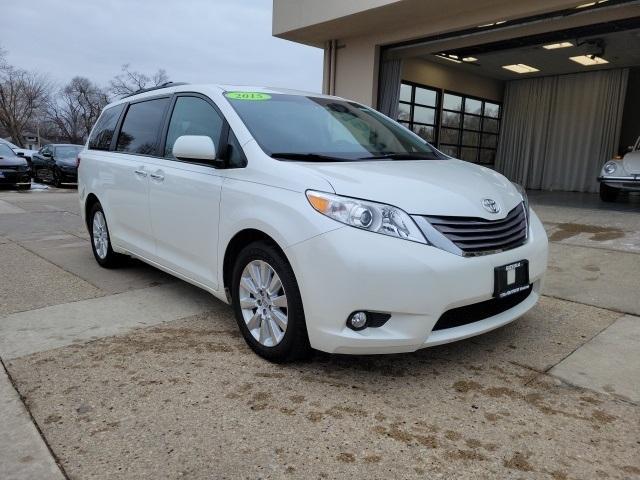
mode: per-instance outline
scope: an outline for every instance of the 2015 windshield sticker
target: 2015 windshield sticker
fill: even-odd
[[[224,94],[227,98],[235,100],[258,101],[262,101],[272,99],[271,95],[265,93],[255,92],[228,92]]]

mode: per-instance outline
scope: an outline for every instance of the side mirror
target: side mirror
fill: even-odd
[[[43,155],[43,157],[47,157],[48,158],[52,157],[52,154],[49,152],[45,152],[41,155]]]
[[[17,152],[16,155],[22,157],[24,157],[24,152]]]
[[[186,160],[212,162],[216,162],[216,149],[213,141],[209,136],[191,135],[185,135],[177,138],[173,146],[172,152],[177,159]]]

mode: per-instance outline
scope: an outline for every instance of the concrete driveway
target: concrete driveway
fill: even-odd
[[[640,200],[605,206],[590,194],[532,194],[531,199],[551,238],[550,268],[542,300],[530,313],[513,324],[475,339],[404,355],[361,357],[318,355],[309,362],[283,366],[270,364],[253,355],[240,337],[230,308],[199,290],[136,261],[119,270],[102,270],[93,260],[73,189],[0,193],[0,353],[5,371],[0,370],[0,478],[190,478],[518,478],[527,479],[640,478]]]

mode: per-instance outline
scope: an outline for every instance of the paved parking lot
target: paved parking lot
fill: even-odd
[[[5,371],[0,370],[0,478],[344,478],[518,478],[527,479],[640,478],[640,199],[604,206],[591,194],[534,194],[530,197],[551,238],[549,273],[541,301],[529,314],[509,326],[474,339],[405,355],[353,357],[318,354],[309,362],[282,366],[270,364],[252,354],[238,333],[230,308],[201,291],[136,261],[115,272],[101,269],[92,258],[87,235],[79,217],[76,191],[51,189],[31,192],[0,191],[0,353]]]

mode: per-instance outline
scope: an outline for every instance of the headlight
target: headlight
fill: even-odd
[[[315,191],[307,191],[306,195],[309,202],[314,209],[320,213],[341,223],[372,232],[426,244],[427,242],[415,223],[408,214],[398,208],[388,205]]]
[[[617,163],[615,162],[609,162],[604,165],[603,169],[606,174],[611,175],[615,173],[617,169]]]
[[[513,182],[512,183],[514,186],[518,191],[522,197],[525,208],[527,215],[529,215],[529,211],[530,209],[528,200],[528,196],[525,189],[520,184]]]

